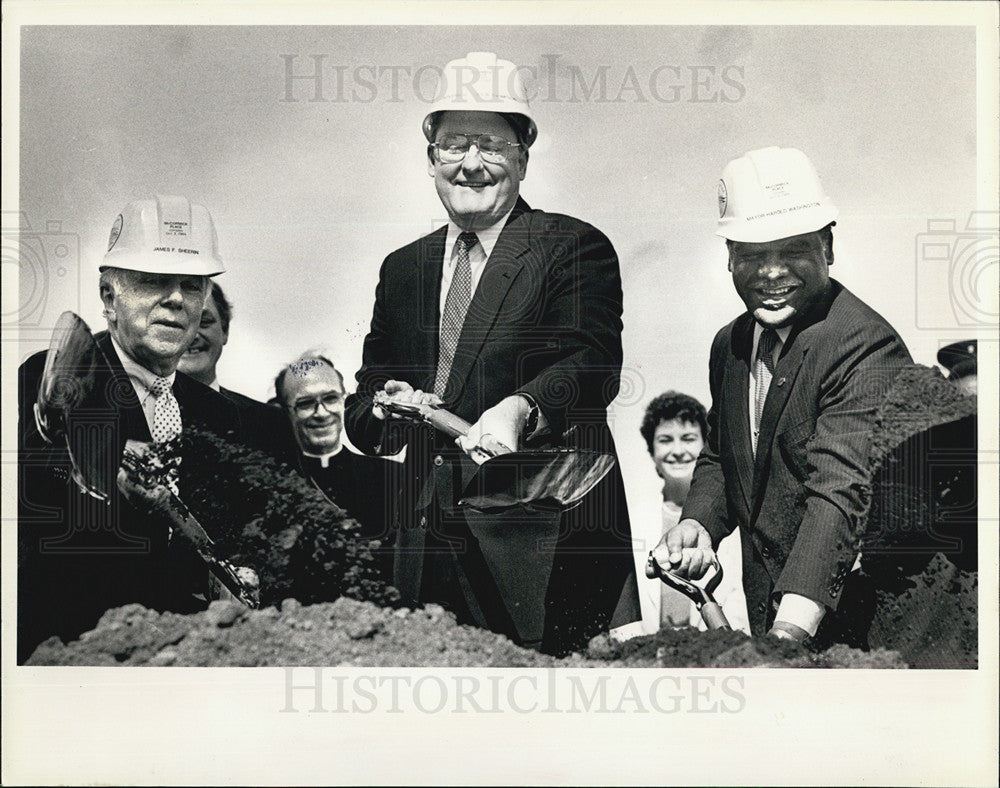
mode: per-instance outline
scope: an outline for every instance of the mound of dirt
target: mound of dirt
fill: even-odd
[[[586,652],[559,659],[519,647],[501,635],[456,623],[452,615],[434,604],[417,610],[385,608],[343,597],[335,602],[304,606],[293,600],[257,612],[231,601],[214,601],[206,612],[188,615],[159,613],[134,604],[106,612],[96,628],[68,646],[54,637],[40,645],[26,664],[33,665],[226,666],[485,667],[907,667],[896,653],[881,651],[869,653],[838,647],[817,655],[791,642],[751,639],[738,632],[699,632],[694,629],[671,630],[619,644],[602,635],[594,639]]]
[[[901,374],[880,412],[871,455],[871,510],[862,548],[863,568],[877,590],[867,652],[839,646],[817,653],[788,641],[749,638],[739,632],[677,629],[617,644],[604,634],[593,639],[585,652],[558,659],[516,646],[501,635],[457,624],[452,615],[434,604],[417,610],[387,608],[399,597],[378,575],[370,546],[357,540],[358,525],[299,478],[219,439],[196,436],[203,448],[186,470],[199,470],[203,483],[191,493],[191,508],[212,527],[212,536],[234,563],[259,568],[267,608],[252,611],[234,602],[213,602],[207,611],[190,615],[156,612],[134,604],[106,612],[96,628],[69,645],[53,638],[38,646],[28,665],[326,666],[587,667],[975,667],[978,663],[976,544],[976,402],[928,368],[915,367]],[[225,501],[217,493],[229,489]]]
[[[875,583],[876,601],[868,638],[869,646],[896,649],[912,667],[975,668],[978,663],[978,624],[977,397],[967,395],[933,369],[914,365],[900,373],[879,412],[870,457],[873,476],[871,505],[862,550],[864,571]]]

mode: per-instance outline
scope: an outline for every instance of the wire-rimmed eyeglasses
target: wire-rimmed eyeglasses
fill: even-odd
[[[474,144],[484,162],[501,163],[507,159],[511,148],[518,148],[522,147],[520,143],[512,143],[503,137],[495,134],[481,134],[447,133],[442,135],[439,141],[432,143],[431,147],[435,148],[440,161],[447,163],[454,163],[461,162]]]

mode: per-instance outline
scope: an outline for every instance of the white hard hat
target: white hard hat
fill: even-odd
[[[135,200],[129,203],[115,221],[110,234],[108,248],[100,269],[112,267],[152,273],[212,276],[226,271],[219,256],[217,235],[211,215],[204,206],[190,203],[184,196],[157,195],[154,199]]]
[[[494,52],[471,52],[466,57],[450,61],[444,68],[442,77],[443,93],[440,84],[438,91],[441,95],[435,102],[423,122],[423,131],[428,141],[433,142],[432,118],[436,113],[449,110],[513,113],[523,116],[527,122],[524,144],[530,147],[537,137],[537,128],[531,113],[526,90],[518,67],[510,61],[498,59]]]
[[[719,218],[717,234],[732,241],[761,243],[816,231],[834,222],[839,212],[826,195],[812,164],[802,151],[792,148],[769,147],[750,152],[726,165],[718,185]]]

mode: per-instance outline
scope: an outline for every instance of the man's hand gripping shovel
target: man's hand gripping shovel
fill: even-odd
[[[646,576],[651,579],[659,578],[663,582],[688,597],[696,606],[709,630],[730,630],[731,627],[721,607],[715,600],[713,594],[723,579],[723,569],[716,558],[711,564],[715,571],[703,585],[698,585],[690,580],[683,578],[671,569],[662,567],[650,552],[646,566]]]
[[[585,449],[555,448],[501,452],[484,450],[491,457],[480,465],[475,475],[466,486],[457,505],[482,512],[499,512],[521,505],[537,510],[564,511],[578,504],[607,474],[615,465],[615,458],[609,454]],[[415,422],[429,424],[452,438],[468,435],[471,424],[439,406],[396,402],[382,391],[375,394],[374,403],[387,412]]]

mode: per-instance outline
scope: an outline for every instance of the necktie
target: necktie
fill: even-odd
[[[446,299],[439,340],[439,353],[437,369],[434,385],[434,393],[443,396],[451,369],[457,346],[472,294],[472,280],[470,250],[479,242],[475,233],[462,232],[457,239],[455,247],[456,265],[451,284]]]
[[[778,335],[774,329],[766,329],[761,334],[754,364],[755,382],[755,402],[753,428],[753,447],[756,452],[757,440],[761,426],[762,415],[774,369],[774,351],[778,341]]]
[[[170,440],[181,433],[181,422],[179,406],[171,388],[169,378],[157,377],[150,388],[150,392],[155,398],[154,414],[152,432],[153,441],[158,443]]]

